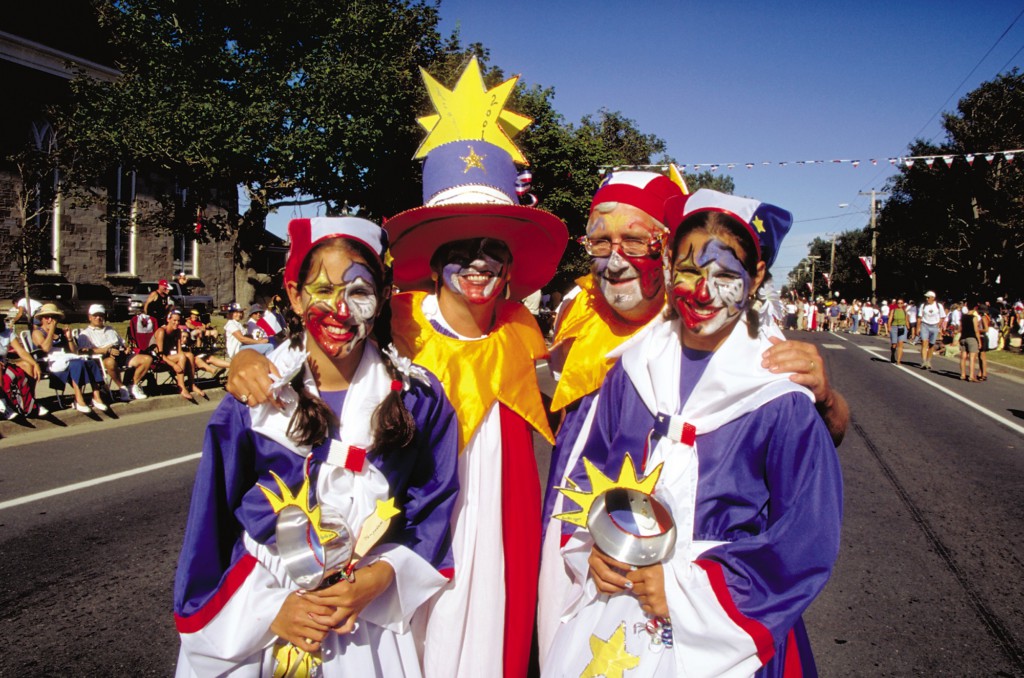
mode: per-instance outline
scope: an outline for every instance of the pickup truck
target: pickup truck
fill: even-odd
[[[115,314],[119,317],[128,317],[142,312],[146,300],[152,292],[158,288],[158,281],[139,282],[130,294],[115,294],[114,301]],[[183,288],[177,281],[170,281],[169,300],[173,302],[173,306],[187,313],[194,308],[205,314],[214,308],[212,296],[191,293],[187,286]]]

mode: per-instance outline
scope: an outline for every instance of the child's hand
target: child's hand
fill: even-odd
[[[320,644],[330,627],[313,618],[330,615],[333,609],[307,599],[309,595],[296,592],[287,597],[271,625],[271,631],[284,640],[307,652],[317,652],[320,648]]]
[[[312,619],[333,629],[339,634],[351,633],[355,628],[357,617],[365,607],[389,587],[394,578],[394,571],[390,564],[384,561],[379,561],[356,571],[355,581],[351,583],[344,580],[324,590],[306,593],[305,597],[322,606],[332,608],[333,612],[327,615],[314,615]]]

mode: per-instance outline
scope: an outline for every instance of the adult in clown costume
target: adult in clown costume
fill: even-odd
[[[680,220],[686,197],[685,183],[673,165],[668,176],[646,171],[625,170],[607,174],[593,198],[583,243],[592,259],[591,273],[577,280],[577,287],[559,312],[556,335],[549,362],[558,381],[551,404],[552,411],[565,410],[552,455],[543,508],[544,535],[539,586],[537,628],[542,667],[562,615],[561,594],[571,583],[571,575],[558,551],[569,534],[552,515],[563,512],[565,499],[554,488],[565,484],[565,473],[576,465],[589,431],[600,385],[618,358],[618,346],[645,329],[665,307],[664,251],[669,225]],[[818,409],[838,445],[848,424],[848,409],[842,396],[829,386],[822,360],[814,345],[789,340],[768,348],[764,367],[794,373],[790,378],[806,386],[814,393]]]
[[[755,201],[700,189],[687,200],[682,222],[671,234],[668,247],[671,283],[667,315],[621,346],[622,355],[603,383],[581,460],[571,473],[575,487],[566,494],[574,501],[560,517],[584,526],[598,487],[631,486],[628,458],[671,514],[677,535],[674,547],[658,564],[635,567],[611,558],[595,547],[593,535],[583,526],[575,530],[561,551],[574,583],[562,603],[562,620],[544,665],[545,676],[607,675],[609,670],[629,670],[629,676],[752,676],[814,675],[814,663],[800,615],[823,588],[838,552],[842,497],[840,470],[834,446],[809,390],[761,365],[776,325],[758,311],[757,292],[791,222],[789,212]]]
[[[437,378],[388,349],[389,329],[386,314],[390,285],[382,259],[386,241],[382,229],[363,218],[295,219],[288,225],[291,245],[284,278],[291,308],[292,339],[269,354],[281,378],[271,391],[284,408],[265,403],[253,409],[233,398],[226,398],[215,411],[207,429],[174,589],[175,620],[182,641],[177,676],[420,676],[420,662],[410,625],[413,614],[449,581],[453,566],[449,525],[457,493],[457,420]],[[304,590],[294,564],[312,559],[323,568],[328,553],[352,553],[336,564],[349,576],[336,583]],[[280,531],[285,515],[300,526],[300,533]]]

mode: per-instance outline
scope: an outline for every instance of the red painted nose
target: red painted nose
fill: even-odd
[[[711,299],[706,280],[702,278],[696,285],[696,293],[695,297],[698,303],[704,304],[709,303]]]

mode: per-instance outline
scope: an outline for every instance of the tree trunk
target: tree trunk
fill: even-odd
[[[234,247],[235,269],[235,301],[244,308],[253,302],[255,291],[253,279],[257,273],[252,267],[253,256],[259,248],[268,212],[264,207],[253,200],[242,218],[239,230],[237,234]]]

